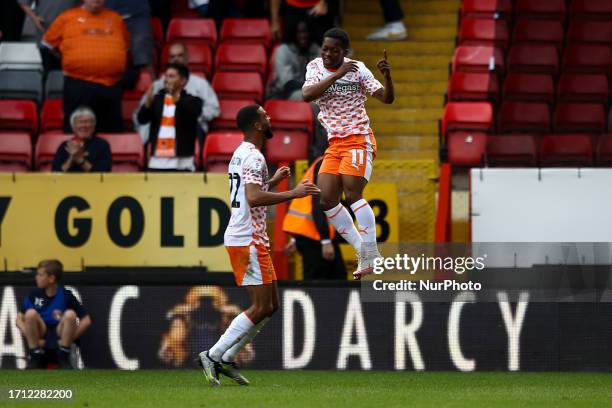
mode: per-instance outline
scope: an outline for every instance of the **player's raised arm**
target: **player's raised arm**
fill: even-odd
[[[386,48],[383,52],[383,58],[377,62],[377,67],[379,71],[384,77],[384,87],[375,92],[373,95],[375,98],[386,104],[391,104],[394,100],[394,90],[393,83],[391,75],[391,66],[387,59],[387,53]]]
[[[315,185],[306,181],[297,185],[294,189],[283,192],[274,192],[262,191],[260,184],[246,183],[245,186],[247,200],[250,207],[255,207],[273,205],[297,198],[301,198],[310,195],[315,195],[320,194],[320,189]]]

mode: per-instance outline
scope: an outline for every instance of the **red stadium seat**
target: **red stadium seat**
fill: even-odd
[[[569,44],[566,48],[563,57],[563,66],[564,72],[585,73],[612,74],[612,45],[580,44]]]
[[[489,166],[518,167],[536,166],[538,162],[538,136],[531,134],[508,134],[506,135],[495,135],[488,138],[486,150],[486,161]]]
[[[544,167],[561,167],[592,166],[593,162],[593,145],[591,136],[586,134],[562,134],[558,135],[545,135],[542,140],[540,150],[540,164]]]
[[[241,18],[226,18],[223,22],[220,34],[220,42],[228,42],[249,44],[258,43],[263,45],[268,49],[271,43],[271,37],[270,24],[267,19]]]
[[[605,113],[604,106],[600,104],[572,103],[559,103],[556,108],[555,113],[554,124],[555,132],[579,132],[602,133],[605,127]]]
[[[509,32],[507,22],[503,20],[465,18],[462,20],[458,38],[460,45],[475,45],[496,46],[506,50],[509,40]]]
[[[558,100],[561,102],[573,102],[598,103],[607,104],[609,99],[609,84],[606,76],[599,74],[562,74],[558,84]]]
[[[30,170],[32,166],[32,145],[30,135],[26,132],[12,132],[2,131],[0,134],[0,172],[26,172]]]
[[[544,103],[534,103],[506,101],[502,103],[498,117],[498,131],[502,133],[525,132],[538,132],[542,133],[550,131],[550,109],[548,105]]]
[[[571,0],[570,13],[572,18],[576,18],[592,20],[612,20],[612,3],[608,0]]]
[[[560,52],[563,46],[565,32],[563,26],[560,21],[540,20],[519,20],[515,25],[513,33],[513,43],[516,44],[522,43],[531,44],[536,44],[538,43],[554,45]]]
[[[220,72],[215,74],[212,83],[213,88],[220,99],[253,99],[260,103],[263,99],[263,84],[261,76],[257,73],[253,72]]]
[[[122,102],[122,113],[123,125],[124,131],[128,131],[133,130],[134,126],[133,119],[133,114],[139,107],[139,100],[127,100],[123,99]]]
[[[112,155],[112,172],[137,172],[144,169],[144,149],[142,139],[138,133],[124,133],[120,134],[99,134],[99,137],[109,142]]]
[[[576,42],[599,43],[612,44],[612,25],[610,21],[596,21],[572,20],[567,34],[568,42]]]
[[[612,134],[606,134],[599,137],[597,146],[596,155],[597,164],[601,166],[612,167]]]
[[[123,99],[136,100],[140,100],[142,97],[148,90],[154,80],[152,75],[150,71],[141,70],[137,81],[133,89],[124,90],[123,95]]]
[[[500,73],[504,73],[505,67],[503,54],[501,50],[497,48],[489,46],[474,46],[460,45],[455,50],[452,62],[452,71],[475,72],[483,72],[496,71]]]
[[[270,117],[274,128],[277,129],[303,130],[312,135],[313,131],[313,112],[310,103],[300,101],[280,100],[270,100],[265,103],[264,108]]]
[[[63,99],[47,99],[44,103],[41,112],[41,120],[40,131],[45,132],[53,130],[63,130],[64,120]]]
[[[266,51],[263,45],[257,44],[236,44],[229,43],[225,44],[220,44],[216,52],[215,59],[215,71],[253,71],[258,72],[265,79],[267,67],[267,60]]]
[[[173,0],[169,2],[171,6],[170,9],[170,13],[171,17],[176,18],[199,18],[200,16],[197,11],[193,10],[188,7],[188,0]]]
[[[228,100],[222,99],[219,101],[220,105],[220,115],[211,122],[211,127],[214,129],[236,129],[236,116],[238,112],[242,107],[257,103],[253,99],[237,100]]]
[[[449,102],[445,107],[443,117],[441,123],[441,128],[442,136],[445,137],[449,131],[459,131],[463,130],[474,131],[478,130],[488,132],[493,131],[493,109],[491,104],[487,102]]]
[[[461,15],[463,19],[464,17],[471,18],[489,19],[493,18],[498,19],[507,19],[511,18],[513,9],[511,0],[464,0],[461,10]]]
[[[213,60],[211,49],[208,45],[190,43],[186,45],[189,55],[189,62],[188,66],[191,71],[200,71],[205,73],[208,78],[212,72]],[[167,64],[169,49],[171,45],[170,43],[166,43],[163,50],[160,66],[163,70]]]
[[[203,150],[203,166],[205,170],[216,172],[227,172],[227,166],[235,150],[243,141],[243,134],[239,131],[211,131],[206,137]]]
[[[536,73],[541,73],[553,75],[557,75],[559,68],[559,56],[556,47],[552,45],[536,44],[518,44],[512,46],[509,52],[508,59],[508,69],[513,72]]]
[[[478,166],[482,165],[484,155],[488,136],[485,132],[460,131],[448,132],[447,138],[448,160],[453,166],[468,167]]]
[[[565,0],[517,0],[516,2],[515,9],[518,19],[523,19],[527,18],[534,19],[546,19],[564,21],[566,14],[566,9]]]
[[[273,80],[274,69],[275,61],[275,56],[277,51],[280,44],[274,44],[268,60],[268,74],[265,85],[267,90],[271,89],[270,88],[270,85]]]
[[[532,74],[510,73],[506,77],[504,84],[504,100],[542,102],[552,105],[554,101],[555,95],[554,82],[552,76],[544,74]]]
[[[167,36],[167,43],[180,42],[190,44],[208,45],[211,49],[215,47],[217,42],[217,31],[215,21],[212,19],[206,19],[200,18],[196,19],[186,18],[173,18],[168,25]]]
[[[496,103],[499,99],[499,88],[497,76],[493,73],[453,72],[449,82],[448,97],[449,101],[489,101]]]
[[[51,171],[52,163],[59,146],[65,141],[70,139],[73,135],[67,135],[60,133],[48,132],[40,135],[36,143],[35,154],[35,169],[42,171]]]
[[[308,133],[301,131],[283,130],[274,130],[274,137],[266,141],[266,157],[268,162],[273,164],[284,163],[290,164],[297,160],[306,160],[308,157],[308,149],[311,139]]]
[[[38,126],[37,108],[35,102],[28,100],[20,100],[6,99],[4,100],[0,100],[0,129],[15,130],[24,130],[29,132],[32,136],[36,134]]]

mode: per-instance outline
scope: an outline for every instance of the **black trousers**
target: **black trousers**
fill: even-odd
[[[120,85],[108,86],[86,81],[80,80],[65,76],[64,81],[64,94],[63,98],[64,112],[64,132],[71,133],[70,115],[80,106],[86,106],[91,108],[94,112],[96,116],[96,131],[106,133],[119,133],[123,131],[122,116],[122,107],[121,103],[122,95],[122,91]]]
[[[400,5],[399,0],[379,0],[383,11],[384,19],[385,23],[393,22],[401,20],[404,18],[404,14],[402,10]]]
[[[283,14],[285,29],[286,30],[296,29],[299,22],[302,21],[309,21],[313,31],[312,33],[317,44],[322,44],[324,33],[329,29],[334,27],[335,17],[336,17],[332,8],[333,7],[330,3],[330,9],[325,16],[315,17],[309,15],[308,13],[310,9],[294,7],[284,3]]]
[[[345,265],[337,242],[332,241],[336,255],[333,261],[329,262],[322,257],[321,245],[319,241],[313,240],[296,234],[296,246],[302,257],[303,263],[303,268],[304,280],[324,280],[328,279],[333,280],[346,280],[347,275]]]

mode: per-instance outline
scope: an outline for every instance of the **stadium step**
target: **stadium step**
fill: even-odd
[[[410,54],[411,55],[445,55],[452,56],[454,49],[454,43],[450,41],[426,41],[420,42],[416,41],[402,42],[389,42],[385,44],[381,50],[380,42],[364,41],[354,41],[350,43],[354,50],[360,50],[353,57],[357,59],[362,58],[366,55],[371,55],[382,59],[382,53],[383,49],[387,50],[390,61],[394,56]]]
[[[460,6],[461,0],[402,0],[400,3],[405,15],[408,16],[418,14],[447,13],[456,13]],[[345,11],[347,14],[352,13],[371,13],[375,15],[382,15],[381,7],[379,2],[374,0],[351,0],[346,2],[345,3]]]
[[[435,82],[421,82],[417,83],[401,82],[394,82],[394,88],[396,96],[405,96],[414,95],[418,96],[429,95],[443,95],[447,88],[447,81],[437,81]],[[394,103],[391,109],[401,108],[401,106]]]
[[[401,69],[395,70],[392,65],[394,83],[400,82],[405,83],[414,83],[437,82],[446,82],[448,79],[448,69],[429,69],[425,70],[417,69]],[[373,74],[381,79],[376,67],[371,67]]]
[[[389,61],[392,65],[392,69],[395,71],[406,69],[413,69],[418,68],[422,69],[435,68],[439,68],[447,65],[450,60],[450,56],[442,55],[428,55],[426,56],[405,54],[395,55],[388,53],[388,57]],[[382,56],[382,49],[381,51],[381,56],[365,55],[361,59],[366,65],[372,69],[376,69],[376,64]]]
[[[432,121],[437,121],[440,117],[442,113],[442,108],[425,109],[423,108],[413,108],[389,109],[383,104],[381,108],[373,109],[371,107],[368,111],[368,115],[373,122],[409,122],[414,123]]]
[[[407,27],[445,27],[456,26],[458,22],[458,17],[457,13],[442,13],[438,14],[414,14],[408,15],[403,19]],[[384,21],[382,13],[355,13],[346,15],[344,19],[344,23],[346,27],[358,26],[359,27],[368,27],[374,29],[383,25]]]
[[[377,159],[402,160],[428,159],[435,159],[438,153],[438,149],[426,151],[428,150],[408,151],[379,151],[377,154]]]
[[[447,27],[443,26],[439,27],[414,27],[407,26],[408,41],[423,41],[427,42],[438,41],[454,41],[457,34],[457,25],[452,25]],[[350,35],[350,38],[354,41],[364,40],[368,34],[372,32],[373,27],[356,25],[354,26],[344,26]]]
[[[411,134],[424,135],[428,134],[431,135],[438,135],[438,125],[437,121],[419,122],[403,122],[399,123],[395,122],[380,122],[372,121],[372,128],[374,129],[375,135],[381,133]]]
[[[397,105],[403,108],[443,108],[444,99],[443,96],[435,95],[418,95],[416,96],[396,96],[393,106]],[[380,101],[369,99],[365,106],[368,110],[368,113],[370,109],[376,109],[383,106]]]
[[[437,150],[437,138],[431,135],[423,136],[409,136],[387,135],[376,135],[376,138],[378,151],[407,151],[412,152],[422,150]]]

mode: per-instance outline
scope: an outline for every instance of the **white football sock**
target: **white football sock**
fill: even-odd
[[[354,248],[357,253],[360,252],[362,239],[347,209],[340,203],[337,206],[329,210],[324,211],[327,217],[329,223],[330,223],[335,227],[337,232]]]
[[[224,353],[221,358],[223,362],[233,362],[235,359],[237,354],[249,343],[254,339],[263,327],[268,321],[271,317],[265,317],[264,319],[250,329],[246,335],[244,336],[235,344]]]
[[[245,336],[254,325],[253,323],[243,311],[242,313],[237,316],[232,321],[230,325],[216,343],[208,352],[208,356],[213,360],[218,362],[226,351],[239,341],[244,336]]]
[[[358,231],[363,242],[376,242],[376,224],[374,212],[371,207],[365,199],[361,199],[352,204],[351,208],[357,220],[359,226]]]

